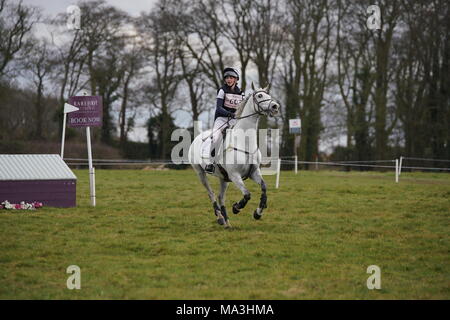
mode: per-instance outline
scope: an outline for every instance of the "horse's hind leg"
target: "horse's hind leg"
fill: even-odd
[[[253,217],[258,220],[262,217],[262,215],[263,209],[267,208],[267,200],[266,189],[266,185],[262,177],[262,175],[260,170],[259,168],[253,172],[250,178],[260,185],[261,187],[261,192],[262,190],[260,201],[258,208],[254,211]]]
[[[220,193],[218,197],[221,213],[225,220],[225,227],[231,227],[226,210],[225,205],[225,194],[228,187],[228,182],[222,179],[220,179]]]
[[[233,213],[236,214],[240,212],[240,210],[244,208],[251,197],[251,195],[248,189],[246,188],[244,183],[242,179],[239,175],[230,175],[230,180],[240,189],[243,194],[244,197],[238,202],[234,203],[232,207],[233,209]]]
[[[208,193],[209,198],[213,205],[214,213],[215,214],[217,218],[217,222],[221,225],[225,224],[227,222],[226,221],[223,216],[221,210],[216,201],[214,193],[211,188],[208,181],[205,171],[200,166],[194,169],[196,170],[196,171],[202,184],[203,184],[206,189]]]

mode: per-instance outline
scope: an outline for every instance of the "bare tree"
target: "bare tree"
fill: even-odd
[[[208,105],[205,101],[206,86],[204,82],[204,79],[200,71],[200,64],[198,60],[193,59],[189,52],[180,48],[179,53],[178,59],[180,63],[182,70],[182,78],[186,84],[188,89],[190,105],[189,111],[192,113],[192,117],[193,121],[197,121],[199,117],[202,112],[206,111]]]
[[[254,3],[250,12],[250,22],[249,27],[252,33],[251,40],[248,51],[251,55],[251,59],[257,67],[259,80],[259,86],[263,87],[271,83],[274,74],[284,37],[284,32],[282,28],[283,15],[279,8],[282,2],[278,0],[264,0]]]
[[[33,139],[41,140],[44,138],[43,131],[43,127],[45,123],[44,119],[45,103],[44,105],[45,84],[51,74],[53,62],[52,54],[48,43],[44,40],[34,42],[30,43],[27,58],[25,65],[26,69],[31,76],[31,80],[35,88],[36,97],[34,103],[35,110],[34,111],[34,119],[33,124],[34,130],[32,134]]]
[[[58,32],[51,32],[52,39],[51,43],[54,53],[54,60],[53,81],[58,89],[58,96],[60,107],[55,116],[59,126],[59,131],[62,131],[62,121],[64,104],[70,96],[75,95],[79,90],[85,86],[84,71],[87,57],[84,50],[81,30],[68,30],[66,27],[66,18],[65,14],[60,14],[55,18],[48,22],[57,28]],[[61,41],[61,38],[68,38],[68,41]]]
[[[39,11],[35,8],[23,5],[22,2],[16,3],[10,3],[5,0],[0,0],[0,100],[8,90],[8,84],[13,77],[17,76],[9,66],[14,60],[23,48],[26,41],[25,36],[29,34],[34,24],[39,18]],[[7,128],[5,117],[0,117],[0,128]],[[0,130],[0,140],[3,140],[6,136],[5,130]],[[3,102],[0,106],[0,113],[4,113],[3,107]]]
[[[147,15],[141,15],[141,34],[146,35],[146,53],[149,58],[148,62],[153,75],[150,80],[147,86],[147,92],[149,96],[150,103],[153,107],[154,111],[158,110],[160,114],[161,140],[160,158],[164,158],[170,155],[170,129],[173,121],[171,117],[171,107],[175,96],[176,90],[180,82],[180,70],[178,61],[177,61],[181,44],[177,35],[177,24],[176,17],[169,8],[172,8],[177,5],[177,1],[167,0],[163,0],[158,3],[157,9]]]
[[[370,44],[370,34],[368,31],[364,20],[355,21],[355,17],[361,16],[360,7],[353,6],[351,1],[347,1],[339,0],[338,5],[337,40],[337,55],[336,59],[337,67],[337,82],[342,100],[342,104],[345,106],[346,116],[347,148],[352,149],[354,141],[355,154],[352,160],[366,160],[370,159],[371,149],[371,140],[369,137],[369,130],[372,112],[369,110],[370,102],[370,97],[375,80],[374,53]]]
[[[8,71],[7,68],[8,64],[13,60],[18,52],[22,49],[25,42],[25,37],[31,30],[33,26],[40,17],[39,12],[36,8],[23,5],[21,1],[16,4],[11,4],[4,0],[0,0],[0,81]]]
[[[302,119],[303,129],[300,144],[300,155],[307,160],[311,160],[318,155],[319,136],[322,129],[321,114],[325,90],[329,86],[328,79],[329,73],[328,66],[336,44],[332,40],[332,32],[336,23],[332,19],[334,2],[326,0],[316,1],[309,0],[299,1],[287,0],[287,6],[286,10],[289,14],[284,27],[287,38],[283,52],[284,59],[282,70],[286,96],[286,115],[299,115]],[[288,117],[284,117],[283,135],[288,139],[282,148],[288,153],[293,148],[286,143],[293,143],[293,139],[288,134]]]
[[[96,60],[90,71],[90,75],[91,83],[95,83],[95,90],[98,95],[102,96],[103,111],[101,133],[101,141],[108,144],[111,144],[115,130],[112,111],[112,104],[120,98],[119,88],[123,81],[125,76],[126,70],[129,66],[124,59],[125,55],[123,51],[124,44],[122,39],[115,39],[109,41],[102,50],[102,52],[96,54]]]
[[[129,17],[126,13],[114,7],[109,5],[103,0],[97,0],[93,1],[83,1],[78,3],[81,13],[81,36],[87,60],[86,62],[89,75],[93,74],[96,62],[96,54],[102,51],[102,46],[104,46],[118,38],[123,36],[122,32],[121,32],[125,25],[130,22]],[[98,87],[95,81],[97,79],[91,76],[89,81],[91,94],[93,95],[97,94]]]
[[[377,159],[385,159],[389,134],[391,133],[396,123],[397,118],[394,119],[389,126],[388,121],[388,95],[389,85],[392,79],[393,75],[392,56],[392,43],[395,29],[397,25],[401,13],[399,1],[392,1],[386,0],[380,1],[381,15],[381,29],[375,30],[371,33],[374,46],[376,60],[375,64],[376,68],[375,88],[373,97],[375,105],[375,155]],[[360,9],[365,10],[371,3],[365,1],[358,4],[365,6]]]
[[[405,154],[409,156],[444,159],[450,158],[450,149],[449,145],[450,135],[449,129],[450,125],[450,46],[449,42],[450,24],[448,18],[450,11],[450,5],[445,1],[436,0],[434,1],[418,1],[414,2],[402,1],[402,10],[406,27],[402,37],[395,47],[399,57],[399,62],[395,71],[395,100],[405,139]]]
[[[246,70],[251,58],[252,50],[256,49],[254,41],[254,27],[251,12],[252,8],[255,4],[255,2],[251,0],[228,0],[222,2],[221,14],[217,17],[221,17],[221,21],[223,21],[221,31],[226,39],[231,43],[239,58],[241,69],[241,88],[244,92],[246,88]]]
[[[227,64],[231,64],[233,53],[230,53],[232,48],[224,36],[223,26],[221,17],[223,14],[221,7],[216,1],[210,0],[200,0],[195,2],[189,13],[191,15],[194,22],[186,26],[185,36],[186,40],[184,44],[191,54],[193,58],[197,60],[202,73],[205,75],[211,86],[218,88],[223,85],[222,72]]]
[[[127,136],[129,132],[133,127],[134,123],[134,119],[136,112],[129,114],[131,108],[130,101],[133,101],[132,96],[136,95],[136,93],[132,86],[134,80],[139,77],[144,63],[143,47],[137,36],[133,36],[126,42],[132,42],[127,45],[131,48],[126,50],[123,59],[124,66],[122,71],[124,72],[123,81],[121,85],[122,89],[121,97],[121,103],[119,115],[120,142],[122,146],[127,142],[128,138]]]

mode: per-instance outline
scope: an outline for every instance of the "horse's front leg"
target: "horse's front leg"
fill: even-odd
[[[209,198],[213,205],[214,213],[216,215],[218,224],[222,225],[226,223],[226,221],[223,216],[220,208],[216,201],[214,193],[211,188],[208,181],[205,171],[199,166],[194,169],[196,170],[200,180],[206,189],[208,193]]]
[[[258,220],[262,217],[263,209],[267,208],[267,204],[266,185],[262,177],[262,175],[260,170],[258,167],[258,169],[254,171],[250,177],[253,180],[261,186],[261,195],[260,202],[258,207],[254,212],[253,217]]]
[[[230,180],[235,184],[242,193],[243,195],[243,199],[242,199],[238,202],[237,202],[232,205],[234,215],[235,214],[239,214],[240,210],[244,208],[251,197],[251,195],[248,189],[246,188],[244,183],[240,175],[236,174],[234,174],[230,176]]]
[[[231,227],[228,216],[226,211],[225,204],[225,197],[226,191],[228,187],[228,182],[222,179],[220,179],[220,192],[218,198],[221,212],[225,222],[225,227]]]

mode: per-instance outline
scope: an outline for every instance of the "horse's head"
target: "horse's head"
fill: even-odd
[[[255,91],[252,93],[255,111],[259,114],[264,114],[273,117],[278,115],[280,110],[280,104],[271,97],[269,93],[269,85],[261,89],[255,90],[253,83],[252,84],[252,89]]]

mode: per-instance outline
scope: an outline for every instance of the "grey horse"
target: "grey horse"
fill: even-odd
[[[255,90],[252,83],[253,92],[238,106],[236,113],[236,122],[233,127],[226,130],[226,138],[216,149],[216,160],[214,175],[220,179],[220,191],[217,202],[215,195],[208,182],[207,174],[204,170],[206,163],[202,157],[202,145],[211,135],[211,130],[205,131],[196,137],[189,148],[189,161],[207,191],[219,224],[226,228],[231,227],[225,206],[225,195],[229,182],[233,182],[242,193],[244,198],[232,205],[233,213],[237,214],[244,208],[252,196],[242,180],[249,178],[259,184],[262,192],[259,205],[252,216],[256,219],[260,219],[267,202],[266,185],[263,179],[260,168],[261,160],[261,153],[257,144],[257,136],[258,120],[260,116],[277,116],[280,110],[280,105],[268,94],[268,88]]]

